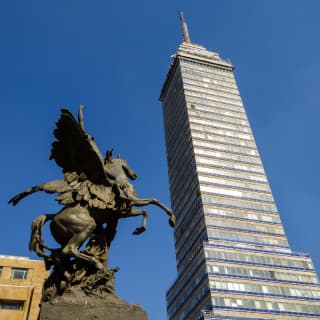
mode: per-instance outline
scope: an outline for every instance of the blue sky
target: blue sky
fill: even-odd
[[[39,214],[56,212],[59,208],[51,196],[40,193],[29,197],[16,207],[6,205],[9,198],[27,187],[61,177],[60,169],[48,158],[54,125],[59,116],[59,108],[66,107],[75,112],[80,104],[84,104],[86,128],[94,137],[102,150],[112,147],[139,173],[135,185],[139,195],[145,197],[155,197],[170,205],[161,108],[158,98],[172,55],[182,39],[177,10],[183,8],[189,27],[191,40],[233,62],[240,91],[292,249],[311,253],[316,267],[320,268],[319,206],[320,154],[319,148],[320,125],[319,56],[320,2],[316,0],[273,0],[265,1],[249,0],[149,1],[21,0],[1,0],[0,5],[0,101],[1,111],[0,124],[2,147],[1,166],[2,170],[0,244],[0,254],[29,256],[35,258],[27,249],[31,220]],[[141,304],[148,313],[150,320],[166,319],[165,292],[174,280],[176,273],[172,230],[168,225],[166,216],[159,209],[151,208],[148,231],[138,238],[130,234],[141,220],[121,221],[110,255],[110,266],[121,266],[117,278],[117,289],[119,294],[128,301]],[[45,237],[50,244],[50,234]]]

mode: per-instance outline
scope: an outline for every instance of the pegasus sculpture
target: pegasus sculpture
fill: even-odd
[[[29,248],[39,256],[44,258],[48,269],[54,265],[53,271],[45,286],[45,295],[49,298],[62,293],[67,287],[80,282],[89,284],[101,282],[101,278],[107,279],[112,273],[107,267],[107,257],[111,243],[115,236],[119,219],[139,216],[143,217],[142,225],[136,228],[133,232],[137,236],[146,230],[147,218],[147,211],[135,208],[151,204],[160,207],[169,217],[169,223],[172,228],[175,224],[175,217],[172,211],[155,198],[145,199],[138,198],[134,187],[128,180],[135,180],[137,175],[129,166],[127,162],[119,157],[113,158],[112,150],[108,150],[104,158],[101,153],[93,138],[85,131],[82,106],[79,107],[78,122],[68,110],[62,108],[60,117],[56,124],[54,135],[56,139],[52,144],[50,159],[54,160],[62,169],[63,179],[52,181],[29,188],[10,199],[9,203],[15,205],[23,198],[38,191],[44,191],[48,193],[58,193],[56,199],[63,207],[57,214],[43,214],[33,220]],[[47,221],[51,221],[50,228],[53,238],[60,244],[60,248],[51,249],[44,243],[42,235],[42,228]],[[105,285],[112,291],[113,285],[109,279]],[[79,250],[85,244],[84,250]]]

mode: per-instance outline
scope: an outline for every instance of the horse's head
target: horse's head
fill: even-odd
[[[113,149],[107,151],[104,161],[105,166],[109,168],[108,173],[112,175],[112,172],[109,172],[111,168],[111,167],[119,173],[118,169],[119,170],[120,169],[124,172],[126,176],[132,180],[134,180],[137,178],[137,174],[131,169],[126,160],[122,159],[119,154],[116,159],[112,157],[112,153]],[[108,165],[108,164],[112,164],[109,166]]]
[[[137,177],[137,175],[135,171],[131,169],[126,160],[124,160],[120,158],[115,158],[117,159],[113,159],[119,161],[120,164],[121,162],[121,165],[128,178],[132,179],[130,180],[135,180]]]

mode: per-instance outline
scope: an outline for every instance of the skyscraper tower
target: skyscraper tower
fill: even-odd
[[[172,207],[177,217],[175,232],[175,242],[178,277],[167,293],[167,311],[169,320],[218,319],[254,319],[258,320],[273,319],[320,319],[320,285],[309,255],[291,251],[266,176],[234,77],[232,64],[220,58],[217,53],[207,51],[204,47],[191,42],[186,22],[181,12],[183,40],[175,54],[161,92],[165,130]]]

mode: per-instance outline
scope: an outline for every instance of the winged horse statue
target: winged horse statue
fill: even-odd
[[[146,230],[147,219],[148,215],[146,211],[138,208],[151,204],[160,207],[169,217],[169,223],[173,228],[176,219],[172,211],[155,198],[143,199],[138,197],[134,187],[129,181],[137,179],[137,174],[130,168],[127,162],[119,157],[113,158],[112,150],[108,150],[104,158],[101,153],[93,138],[85,131],[82,106],[79,107],[78,122],[68,110],[62,108],[60,117],[56,124],[54,135],[56,139],[52,144],[50,159],[52,159],[62,168],[63,178],[29,188],[10,199],[9,203],[15,205],[25,197],[39,191],[44,191],[48,193],[58,193],[56,199],[63,207],[60,211],[54,214],[43,214],[33,220],[29,248],[39,256],[44,258],[48,268],[52,265],[61,268],[61,264],[70,264],[75,260],[90,265],[90,269],[101,270],[107,270],[107,254],[116,233],[117,224],[119,219],[139,216],[143,217],[142,224],[132,232],[136,235],[140,234]],[[47,221],[51,221],[50,228],[52,236],[61,246],[57,249],[51,249],[44,243],[42,235],[42,228]],[[87,241],[84,251],[80,251],[81,246]]]

